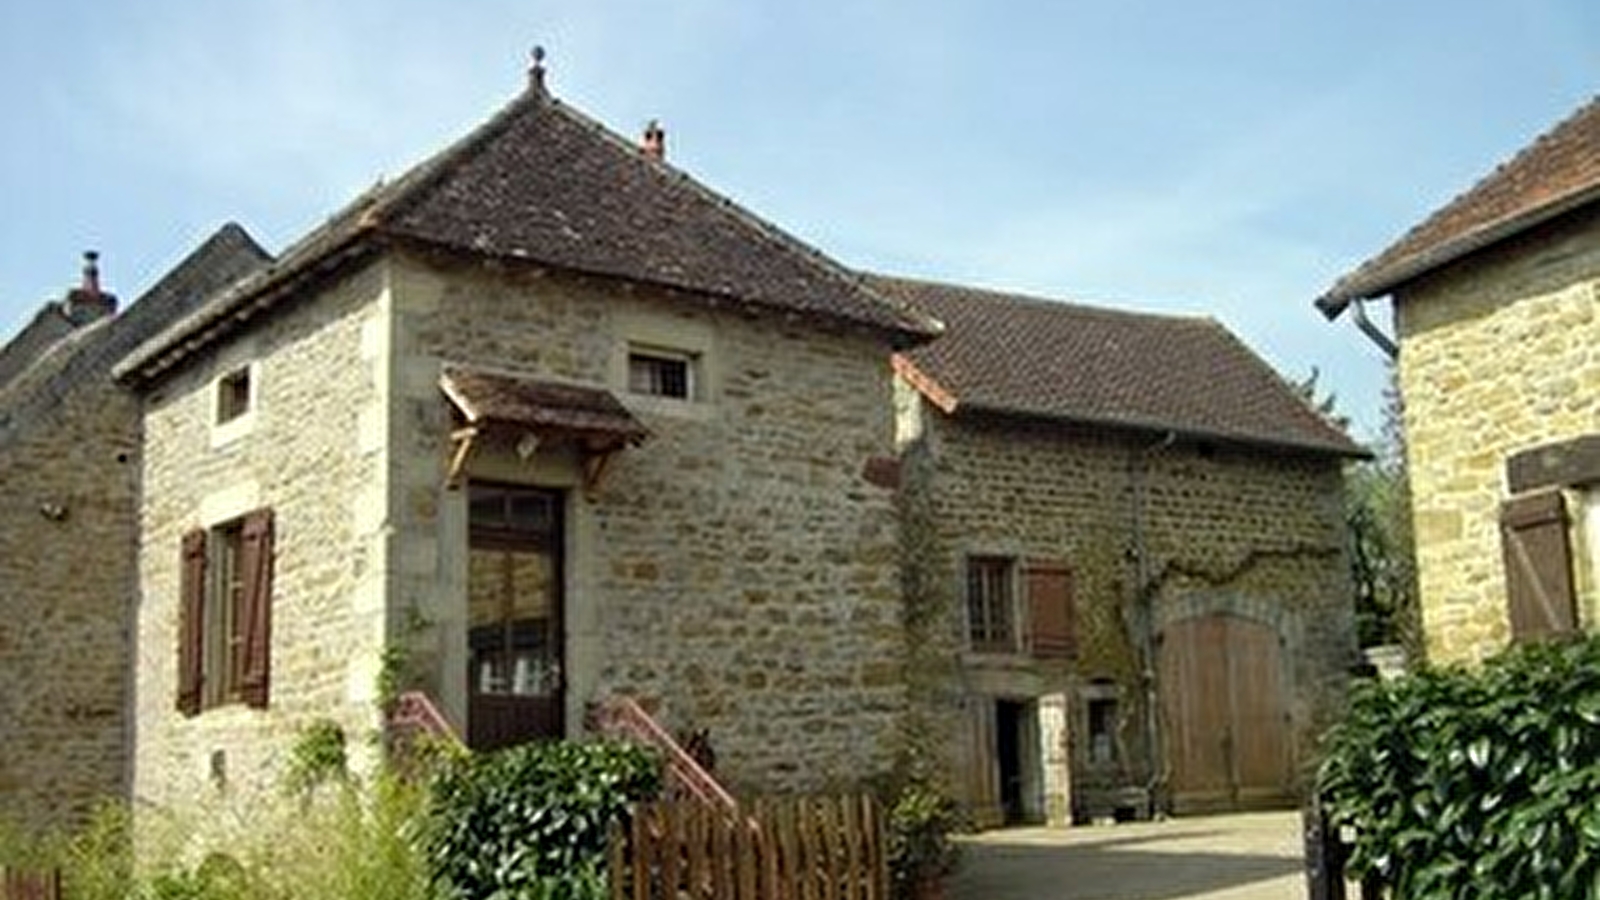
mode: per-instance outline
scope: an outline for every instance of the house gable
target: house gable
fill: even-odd
[[[527,90],[463,139],[397,178],[369,190],[285,252],[279,261],[141,348],[119,368],[119,375],[133,381],[147,380],[263,312],[299,294],[320,275],[336,272],[387,247],[403,246],[503,265],[552,268],[675,290],[713,306],[746,307],[870,330],[896,346],[909,346],[936,335],[939,325],[904,305],[877,295],[854,273],[552,97],[537,79]]]

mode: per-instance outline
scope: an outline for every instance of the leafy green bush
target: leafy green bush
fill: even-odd
[[[528,900],[605,898],[606,894],[604,865],[609,824],[624,816],[630,803],[656,796],[661,784],[661,763],[653,753],[632,744],[551,742],[517,746],[490,754],[467,757],[446,768],[432,783],[433,807],[428,842],[438,881],[456,896],[473,900]]]
[[[1354,826],[1358,837],[1350,864],[1354,875],[1376,870],[1403,900],[1474,900],[1492,898],[1600,898],[1600,639],[1517,647],[1473,670],[1458,668],[1427,670],[1392,682],[1367,684],[1356,690],[1348,716],[1330,735],[1319,783],[1335,824]]]
[[[958,862],[958,849],[949,837],[959,826],[958,807],[952,798],[927,782],[913,781],[901,787],[889,801],[885,831],[887,859],[897,896],[911,896],[917,885],[925,881],[940,879],[954,870]]]
[[[345,732],[337,723],[327,719],[318,719],[301,729],[290,750],[288,766],[284,776],[285,789],[294,794],[304,794],[327,782],[346,779],[350,775]]]

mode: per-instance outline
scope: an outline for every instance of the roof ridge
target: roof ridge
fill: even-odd
[[[400,215],[417,203],[453,169],[458,168],[507,128],[519,116],[542,104],[560,107],[559,103],[543,89],[530,85],[465,134],[406,169],[393,181],[391,194],[377,198],[372,209],[363,214],[370,219]]]
[[[996,301],[1070,309],[1081,313],[1102,314],[1108,317],[1146,318],[1174,322],[1202,322],[1214,318],[1206,313],[1190,312],[1168,312],[1128,308],[1112,305],[1112,301],[1088,301],[1055,297],[1043,294],[1002,288],[943,281],[926,278],[862,271],[867,279],[949,289],[970,295],[977,294]]]
[[[797,256],[845,286],[862,293],[900,315],[908,324],[936,335],[943,331],[943,325],[936,319],[906,304],[883,296],[870,288],[860,272],[843,265],[808,242],[751,212],[727,196],[703,183],[684,170],[663,159],[651,159],[635,145],[597,120],[551,96],[550,107],[566,116],[573,122],[649,164],[653,173],[675,185],[684,186],[731,215],[734,220],[777,250]]]

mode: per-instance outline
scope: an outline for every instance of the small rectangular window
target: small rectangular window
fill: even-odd
[[[970,557],[967,566],[967,601],[970,645],[973,649],[994,652],[1013,652],[1016,648],[1017,632],[1016,628],[1014,579],[1015,561],[1007,557]]]
[[[218,381],[217,390],[216,423],[221,424],[234,420],[248,412],[252,404],[250,368],[246,366],[226,374]]]
[[[692,356],[666,351],[631,351],[628,358],[628,378],[629,390],[633,393],[682,399],[690,399],[693,395],[694,360]]]

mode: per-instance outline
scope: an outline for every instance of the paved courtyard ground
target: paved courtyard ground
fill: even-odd
[[[1176,819],[1163,822],[1089,826],[1066,829],[1009,829],[963,838],[963,867],[949,885],[949,900],[1245,900],[1306,900],[1299,813],[1285,812]]]

